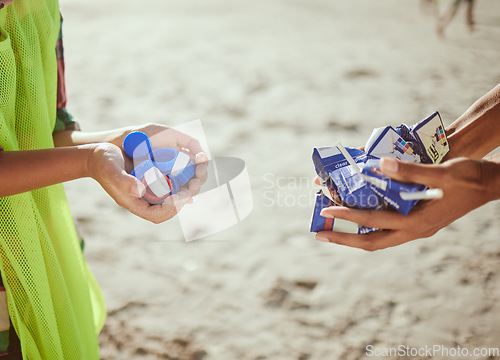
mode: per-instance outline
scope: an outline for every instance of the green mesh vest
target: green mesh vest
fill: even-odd
[[[24,359],[99,359],[97,335],[104,324],[105,308],[101,293],[82,255],[63,187],[61,184],[0,199],[0,269],[6,289],[10,318],[21,342]],[[57,71],[55,47],[60,25],[59,5],[57,0],[17,0],[0,11],[0,143],[6,151],[27,150],[53,147],[52,133],[56,117]],[[8,169],[0,169],[0,176],[8,176]]]

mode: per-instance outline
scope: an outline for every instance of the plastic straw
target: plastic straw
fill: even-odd
[[[352,157],[339,140],[336,146],[341,152],[352,168],[361,178],[370,183],[384,190],[384,192],[388,184],[385,181],[377,178],[371,177],[361,173],[358,166]]]
[[[436,188],[434,189],[429,189],[425,191],[410,193],[412,192],[400,192],[399,196],[400,194],[401,199],[406,200],[420,200],[439,199],[443,197],[443,193],[442,189]]]

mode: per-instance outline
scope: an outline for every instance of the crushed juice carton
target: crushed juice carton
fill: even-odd
[[[405,183],[391,179],[380,171],[379,164],[379,160],[369,160],[367,162],[362,170],[362,174],[368,177],[367,180],[369,182],[372,189],[385,203],[399,212],[406,216],[411,209],[415,206],[418,200],[403,200],[400,194],[403,192],[420,192],[426,190],[427,186],[413,183]],[[370,179],[377,179],[375,180],[370,181]]]
[[[365,145],[365,150],[368,154],[379,158],[386,157],[396,158],[403,161],[407,161],[416,163],[420,163],[421,161],[420,155],[415,151],[413,142],[407,141],[400,136],[393,127],[388,126],[386,127],[378,128],[374,129],[370,137]]]
[[[448,141],[444,129],[445,128],[438,112],[436,111],[428,117],[411,127],[411,133],[418,143],[425,151],[427,158],[421,161],[425,163],[440,163],[448,152],[450,150]]]
[[[326,185],[337,193],[343,203],[352,208],[369,209],[380,209],[383,205],[382,201],[373,197],[373,191],[359,175],[349,164],[339,149],[336,146],[332,147],[325,147],[313,150],[313,161],[318,175]],[[368,159],[373,157],[369,156],[359,149],[351,148],[346,149],[353,158],[356,163],[361,165],[360,169]],[[373,200],[368,204],[368,199]]]
[[[384,205],[383,201],[373,190],[367,183],[351,166],[340,150],[336,147],[325,147],[313,150],[313,161],[318,175],[331,192],[333,191],[340,199],[343,204],[349,207],[363,209],[381,209]],[[313,217],[313,221],[316,221],[315,225],[311,224],[311,232],[325,230],[320,226],[324,224],[323,217],[319,216],[320,211],[326,207],[336,205],[321,193],[320,195],[328,199],[318,203],[318,194],[316,200],[315,213],[319,214]],[[368,159],[376,159],[368,155],[361,150],[353,148],[346,148],[348,152],[361,169]],[[367,228],[360,226],[357,233],[367,233],[378,229]],[[313,228],[320,228],[320,230],[313,230]]]
[[[334,218],[326,218],[320,215],[321,211],[326,207],[335,206],[335,204],[327,197],[323,193],[321,189],[316,195],[315,205],[311,222],[310,232],[328,231],[332,231],[334,224]]]
[[[424,191],[428,188],[422,184],[404,183],[392,179],[380,172],[379,163],[381,157],[390,157],[417,163],[440,163],[449,151],[449,144],[444,130],[444,126],[438,112],[435,112],[411,127],[403,123],[395,128],[390,126],[374,129],[365,146],[366,153],[358,149],[352,148],[345,148],[358,168],[353,168],[337,146],[314,149],[313,160],[317,174],[328,189],[340,198],[342,205],[352,208],[381,210],[390,207],[405,215],[415,206],[418,200],[405,200],[401,197],[401,193],[415,193]],[[360,226],[357,233],[362,234],[377,230]],[[333,206],[317,200],[316,207],[322,207]],[[318,212],[317,219],[322,208]]]
[[[370,155],[377,157],[391,157],[406,161],[418,163],[440,163],[449,150],[449,146],[442,122],[438,112],[434,113],[411,127],[403,123],[395,129],[390,126],[374,129],[370,137],[365,145],[365,151]]]

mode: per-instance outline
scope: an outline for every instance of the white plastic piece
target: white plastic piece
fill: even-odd
[[[350,165],[353,170],[364,180],[372,184],[385,191],[387,186],[387,183],[383,180],[362,174],[358,166],[352,157],[342,144],[343,143],[339,142],[336,145]]]
[[[363,174],[361,174],[361,177],[366,181],[381,189],[382,191],[386,191],[387,187],[387,181],[374,177]]]
[[[152,167],[152,168],[145,172],[144,175],[145,181],[147,185],[155,196],[161,198],[167,195],[172,191],[164,175],[156,167]]]
[[[429,189],[425,191],[410,193],[412,192],[400,192],[400,195],[401,199],[406,200],[420,200],[439,199],[443,197],[443,193],[442,189],[436,188],[434,189]]]
[[[188,164],[190,160],[190,156],[182,152],[179,152],[177,156],[171,171],[171,175],[173,176],[177,176]]]
[[[359,168],[356,163],[352,157],[342,144],[341,142],[338,142],[337,145],[338,148],[344,156],[352,168],[358,175],[362,176],[362,175]]]

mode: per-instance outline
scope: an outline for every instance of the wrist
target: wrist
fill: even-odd
[[[79,177],[92,177],[93,170],[91,165],[93,160],[94,154],[98,148],[99,144],[86,144],[77,146],[78,150],[81,154],[80,159],[81,163],[80,164],[81,172]]]
[[[88,150],[88,156],[85,163],[85,176],[90,177],[99,182],[102,180],[103,174],[107,172],[109,168],[114,166],[114,164],[121,163],[124,167],[124,161],[122,149],[111,143],[103,142],[101,143],[96,143],[84,145],[83,147]]]
[[[490,158],[486,160],[481,161],[482,171],[482,176],[484,184],[485,191],[488,195],[490,201],[500,199],[500,155],[495,158]]]

